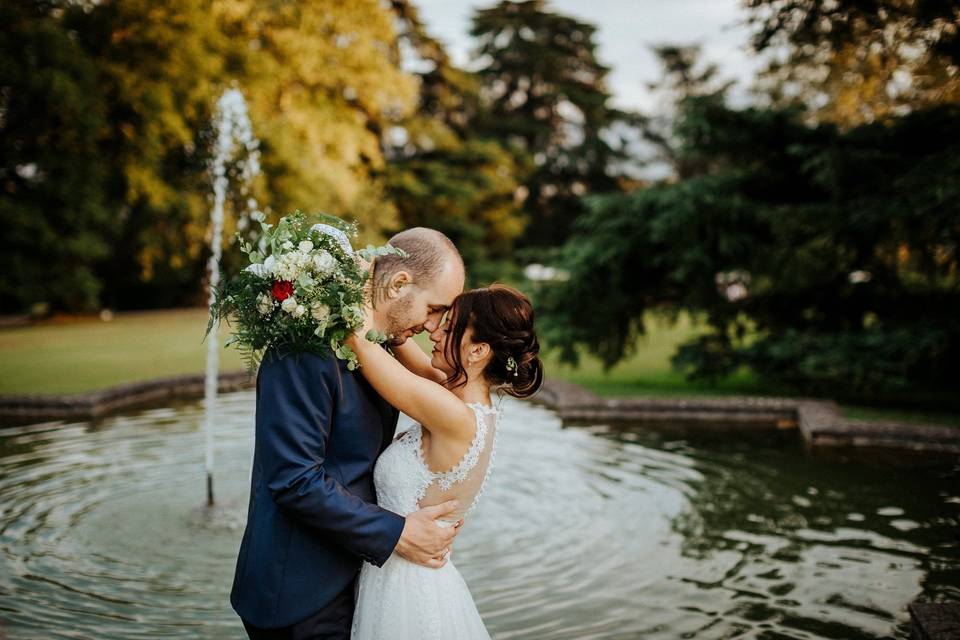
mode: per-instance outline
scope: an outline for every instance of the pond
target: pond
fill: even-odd
[[[908,638],[906,605],[916,598],[960,601],[960,465],[949,463],[920,466],[829,460],[807,454],[794,432],[748,433],[665,428],[564,427],[553,411],[507,398],[495,468],[486,494],[458,539],[453,558],[468,583],[491,633],[497,639],[680,638]],[[222,510],[209,519],[197,507],[204,502],[202,408],[195,403],[107,419],[99,423],[43,424],[0,431],[0,638],[243,638],[242,629],[227,600],[245,512],[252,444],[253,393],[241,392],[220,398],[216,480]]]

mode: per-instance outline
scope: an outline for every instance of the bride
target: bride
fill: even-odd
[[[421,507],[456,499],[458,508],[443,525],[453,526],[475,506],[488,476],[493,456],[500,412],[490,402],[490,387],[499,387],[514,397],[528,397],[541,386],[543,375],[532,305],[520,292],[505,286],[496,285],[463,293],[455,299],[444,323],[429,336],[435,347],[429,357],[411,340],[394,349],[395,359],[382,348],[364,338],[368,325],[348,341],[360,361],[363,375],[384,399],[418,423],[399,435],[378,460],[373,474],[379,506],[406,516]],[[394,553],[381,568],[365,562],[362,568],[352,633],[353,640],[432,640],[449,639],[469,640],[489,638],[466,584],[451,561],[436,570],[414,564]]]

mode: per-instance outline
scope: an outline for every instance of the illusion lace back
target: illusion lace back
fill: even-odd
[[[466,584],[450,560],[442,569],[432,569],[410,563],[394,553],[382,567],[363,564],[352,635],[353,640],[389,639],[394,640],[489,639]],[[398,436],[377,461],[374,476],[379,506],[406,516],[420,508],[456,498],[460,505],[459,511],[450,515],[442,525],[450,526],[470,511],[478,502],[492,467],[500,414],[494,409],[476,403],[470,405],[476,416],[476,429],[471,445],[457,465],[443,472],[431,472],[422,454],[422,426],[415,424]]]

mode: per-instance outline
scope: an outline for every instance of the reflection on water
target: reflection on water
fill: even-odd
[[[701,433],[670,429],[563,428],[551,411],[507,399],[495,469],[488,491],[457,542],[454,560],[468,582],[491,632],[499,638],[907,638],[905,605],[916,598],[960,600],[960,492],[957,465],[905,468],[829,461],[808,456],[792,434]],[[100,424],[39,425],[0,432],[0,633],[10,637],[145,638],[243,638],[243,633],[227,601],[245,511],[252,443],[252,393],[222,397],[217,453],[222,510],[210,522],[194,509],[204,503],[201,409],[196,404],[109,419]]]

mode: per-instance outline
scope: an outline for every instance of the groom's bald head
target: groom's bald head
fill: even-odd
[[[409,274],[414,282],[421,287],[429,287],[445,276],[463,279],[464,267],[462,257],[453,242],[444,234],[436,230],[423,227],[414,227],[395,234],[389,241],[390,245],[403,251],[405,256],[390,255],[377,258],[374,265],[373,283],[377,298],[381,298],[389,288],[391,278],[398,272],[403,271]]]
[[[405,256],[389,255],[376,258],[373,271],[373,297],[377,324],[386,334],[394,336],[393,344],[398,344],[423,330],[434,331],[455,297],[463,290],[465,275],[462,257],[453,242],[439,231],[422,227],[415,227],[396,234],[389,240],[389,244],[403,251]]]

